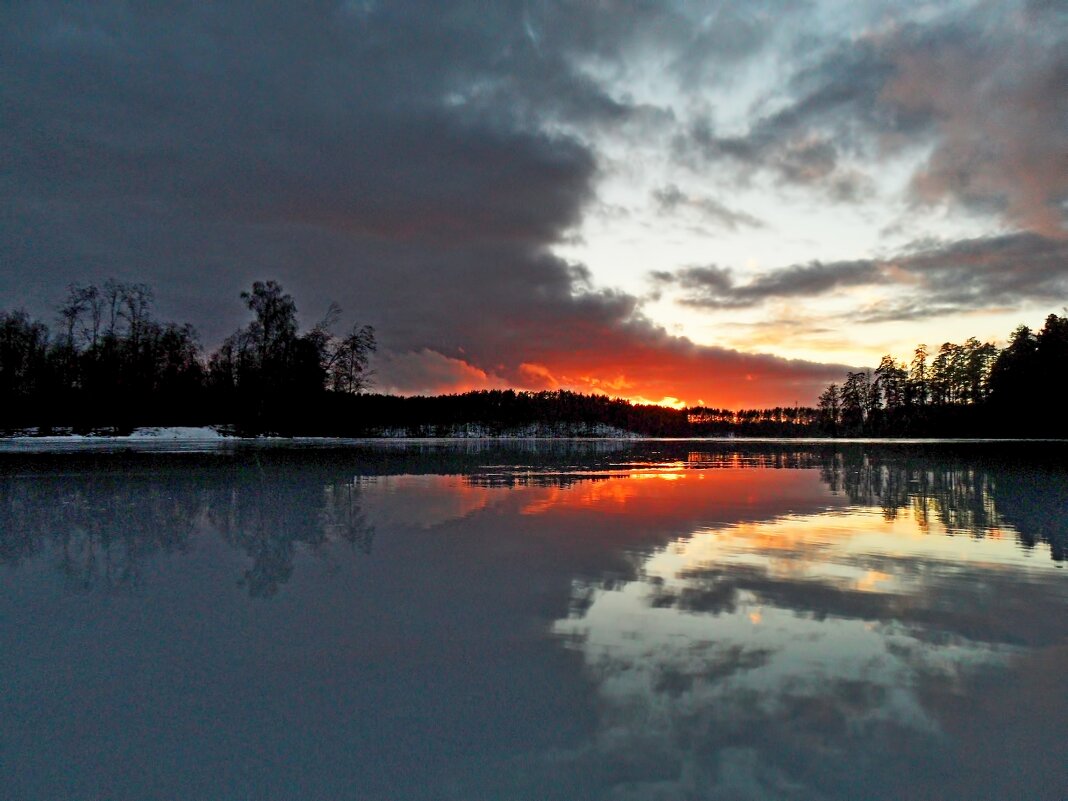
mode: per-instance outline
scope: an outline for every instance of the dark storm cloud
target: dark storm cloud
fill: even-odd
[[[437,284],[480,292],[482,309],[516,305],[526,292],[567,300],[571,275],[563,264],[537,255],[575,222],[589,195],[595,154],[571,137],[543,133],[523,119],[544,94],[589,116],[617,119],[628,112],[556,58],[534,53],[520,23],[522,4],[456,5],[435,13],[436,6],[321,3],[298,9],[290,5],[150,6],[133,11],[125,4],[61,5],[42,3],[8,12],[2,35],[5,171],[4,296],[53,296],[65,283],[113,273],[135,275],[157,283],[160,295],[233,297],[250,278],[278,272],[301,297],[320,305],[333,294],[356,314],[386,308],[397,332],[442,300],[430,297]],[[191,311],[211,339],[223,333],[215,309]],[[387,296],[370,298],[379,286]]]
[[[1058,302],[1068,295],[1068,241],[1024,233],[942,243],[925,242],[892,258],[794,265],[757,276],[747,283],[737,284],[730,269],[710,265],[685,268],[673,274],[660,271],[650,276],[659,286],[674,285],[681,289],[681,303],[699,307],[724,309],[752,307],[769,300],[816,297],[849,287],[866,286],[893,287],[901,298],[858,313],[854,319],[865,322],[919,319],[936,315],[1033,301]]]
[[[510,117],[522,104],[508,102],[508,81],[482,92],[478,74],[490,68],[494,50],[525,46],[506,16],[477,25],[480,14],[452,22],[397,10],[370,15],[319,3],[318,13],[287,12],[284,4],[259,15],[235,7],[128,12],[103,4],[90,10],[39,8],[5,30],[5,105],[12,113],[5,135],[15,169],[9,187],[26,202],[37,200],[159,204],[178,214],[219,215],[234,222],[309,224],[391,238],[464,239],[478,230],[484,237],[543,242],[577,217],[593,167],[593,155],[573,140],[522,129]],[[576,79],[570,88],[597,114],[588,86]],[[490,108],[485,93],[502,101]],[[558,78],[557,95],[569,94]]]
[[[609,94],[582,66],[588,58],[618,59],[626,48],[675,39],[684,31],[680,18],[655,3],[633,10],[650,25],[637,28],[596,7],[517,2],[499,3],[230,3],[226,4],[26,3],[5,11],[0,30],[0,96],[5,112],[0,141],[4,153],[0,299],[45,314],[69,282],[98,281],[109,275],[154,284],[163,315],[192,320],[210,346],[242,321],[239,292],[256,278],[278,278],[294,295],[309,322],[336,299],[353,318],[376,325],[383,350],[379,386],[430,390],[510,381],[560,368],[587,387],[626,373],[637,386],[648,378],[662,395],[673,394],[680,364],[725,385],[744,373],[795,397],[822,382],[830,367],[692,345],[643,318],[636,297],[590,286],[588,270],[553,256],[547,249],[577,223],[591,197],[598,157],[587,141],[568,131],[670,122],[671,113]]]

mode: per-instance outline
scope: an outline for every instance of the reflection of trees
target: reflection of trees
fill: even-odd
[[[1063,471],[1048,468],[1029,471],[1007,471],[997,478],[994,495],[998,508],[1004,519],[1010,521],[1017,530],[1020,541],[1025,547],[1031,548],[1040,543],[1048,543],[1053,560],[1062,562],[1068,559],[1068,480]]]
[[[1006,525],[1014,528],[1022,545],[1030,549],[1041,543],[1049,544],[1054,561],[1064,561],[1068,551],[1068,473],[1045,463],[1029,464],[1007,461],[936,457],[932,455],[908,456],[887,451],[866,451],[858,448],[835,453],[825,451],[820,468],[822,477],[832,491],[844,493],[853,504],[879,505],[887,519],[910,513],[924,531],[934,519],[950,532],[965,532],[978,539]]]
[[[200,503],[193,487],[176,492],[159,481],[117,476],[81,477],[14,478],[0,481],[0,563],[15,564],[48,551],[71,587],[88,592],[100,588],[135,587],[141,584],[144,561],[157,554],[186,550],[199,515]]]
[[[320,520],[324,535],[328,539],[337,539],[346,541],[365,554],[370,554],[374,536],[374,528],[368,524],[359,506],[360,486],[357,479],[343,483],[329,484],[324,487],[324,504],[320,514]]]
[[[706,446],[704,450],[691,450],[684,455],[687,466],[703,468],[755,468],[778,469],[810,469],[820,464],[818,451],[808,449],[785,449],[781,446],[761,449],[756,445],[746,444],[745,448],[729,447],[725,451],[720,444],[716,450]]]
[[[598,459],[599,454],[589,454],[585,460],[562,461],[556,464],[502,465],[497,471],[480,466],[472,473],[464,476],[465,483],[472,486],[492,488],[539,487],[567,488],[580,483],[614,480],[633,471],[669,469],[812,469],[823,465],[819,451],[747,446],[741,448],[722,443],[707,443],[699,450],[694,449],[692,443],[678,443],[658,443],[655,451],[647,452],[638,451],[620,455],[634,458],[605,460]]]
[[[84,591],[139,587],[146,564],[156,555],[184,551],[206,529],[215,528],[226,542],[248,554],[252,562],[241,583],[255,596],[272,596],[290,577],[298,544],[314,549],[332,541],[345,541],[368,554],[374,534],[361,513],[357,480],[333,481],[313,476],[304,478],[296,471],[241,470],[212,473],[208,482],[192,470],[130,476],[121,474],[15,477],[0,478],[0,563],[14,565],[33,558],[50,557],[72,586]]]
[[[610,474],[592,473],[556,474],[546,473],[542,474],[532,473],[490,473],[465,476],[463,481],[469,486],[485,488],[502,488],[509,489],[527,487],[564,489],[582,483],[606,481],[619,478]]]
[[[244,551],[252,558],[252,565],[245,573],[242,583],[254,597],[273,596],[292,574],[295,551],[298,543],[315,551],[331,540],[345,540],[369,554],[374,530],[366,524],[358,504],[359,484],[354,480],[323,485],[314,481],[302,481],[285,472],[268,473],[258,468],[242,473],[233,487],[220,489],[208,515],[225,540]]]

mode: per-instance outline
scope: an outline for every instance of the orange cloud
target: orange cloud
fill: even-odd
[[[637,403],[650,403],[679,408],[699,404],[727,408],[740,408],[811,405],[828,382],[840,380],[847,368],[699,346],[679,337],[665,337],[651,343],[634,336],[622,336],[609,327],[592,344],[547,340],[531,342],[529,357],[509,366],[506,353],[492,368],[481,366],[484,355],[449,356],[429,349],[403,354],[387,354],[378,367],[380,391],[404,394],[436,394],[509,387],[519,390],[563,389],[622,397]]]
[[[519,365],[518,371],[525,387],[532,389],[556,389],[560,387],[560,383],[548,368],[541,364],[525,362]]]
[[[502,378],[459,358],[450,357],[433,350],[425,348],[419,351],[384,354],[377,366],[379,375],[385,375],[387,379],[378,381],[377,391],[405,395],[432,395],[464,392],[476,389],[505,388],[509,383]]]
[[[823,365],[695,345],[688,340],[675,337],[657,337],[651,342],[608,329],[595,343],[575,347],[575,343],[546,343],[538,349],[537,364],[556,379],[556,386],[581,392],[596,392],[625,397],[636,402],[650,402],[677,407],[695,405],[702,399],[709,405],[729,408],[811,405],[827,383],[841,379],[846,368],[834,365]],[[500,373],[522,385],[531,374],[504,368]]]

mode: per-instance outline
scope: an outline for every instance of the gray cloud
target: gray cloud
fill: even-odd
[[[879,264],[872,261],[815,263],[796,265],[759,276],[745,284],[736,284],[730,269],[716,266],[695,266],[681,269],[671,279],[659,273],[655,278],[661,283],[673,281],[685,292],[680,301],[686,305],[712,309],[747,308],[771,299],[797,297],[810,297],[826,293],[838,288],[876,283],[882,280]]]
[[[1068,195],[1068,94],[1063,90],[1068,78],[1068,14],[1051,6],[1033,3],[1018,9],[987,4],[981,14],[970,15],[953,29],[957,35],[931,39],[918,34],[910,47],[902,51],[895,80],[884,89],[884,98],[898,107],[933,119],[938,142],[923,167],[913,178],[912,193],[919,203],[949,199],[978,210],[994,209],[1011,223],[1049,236],[1068,237],[1068,217],[1064,203]]]
[[[425,389],[522,380],[524,363],[546,364],[577,382],[626,380],[656,397],[676,393],[695,375],[709,376],[702,386],[728,386],[757,375],[770,396],[808,397],[834,368],[699,346],[666,333],[642,316],[637,297],[591,286],[588,270],[553,256],[548,248],[568,235],[592,200],[598,157],[587,140],[569,132],[667,119],[661,112],[614,96],[582,68],[585,43],[614,18],[595,9],[562,10],[518,1],[487,6],[479,3],[273,4],[158,5],[25,3],[7,12],[0,27],[0,102],[4,104],[0,299],[44,314],[68,283],[115,277],[147,281],[156,287],[161,314],[194,322],[210,346],[243,320],[238,293],[257,277],[281,279],[311,321],[334,299],[355,319],[375,325],[385,352],[378,368],[379,385]],[[612,47],[624,47],[623,25],[607,31]]]
[[[590,367],[651,378],[668,387],[677,366],[730,380],[752,375],[800,386],[817,386],[827,367],[697,346],[650,323],[635,296],[592,286],[588,271],[551,254],[591,209],[601,162],[597,136],[672,131],[676,112],[630,98],[626,82],[655,61],[687,92],[706,81],[728,86],[744,65],[793,39],[781,16],[807,14],[807,3],[607,3],[560,6],[552,2],[350,3],[339,2],[187,4],[59,3],[40,0],[15,4],[0,17],[0,100],[5,112],[0,134],[0,303],[46,314],[67,283],[115,277],[152,283],[165,316],[191,320],[211,345],[243,321],[238,293],[254,279],[274,277],[286,285],[311,320],[336,298],[353,318],[376,325],[384,348],[396,354],[438,354],[511,381],[521,363],[582,354]],[[847,199],[865,196],[868,177],[847,161],[876,149],[870,137],[939,136],[915,195],[990,204],[1023,221],[1065,195],[1061,174],[1042,160],[1063,141],[1056,90],[1064,61],[1053,23],[1024,32],[1037,57],[998,65],[986,94],[962,90],[959,107],[950,101],[958,83],[907,92],[908,55],[950,51],[962,66],[987,63],[993,51],[966,47],[966,34],[1002,23],[951,20],[934,29],[912,28],[846,43],[821,38],[810,52],[785,51],[788,103],[758,108],[748,135],[727,137],[709,124],[690,126],[679,147]],[[796,287],[798,295],[852,279],[799,268],[800,273],[737,288],[729,277],[706,274],[704,296],[743,304]],[[967,184],[949,181],[954,162],[937,147],[967,154],[966,120],[1016,158],[979,169]],[[757,228],[763,221],[704,196],[685,199],[685,208],[724,228]],[[982,116],[1009,94],[1020,126]],[[665,210],[684,208],[681,192],[669,184],[656,199]],[[417,382],[414,358],[393,360],[407,383]],[[468,375],[462,364],[429,357],[431,363]],[[1025,11],[1058,21],[1056,6]]]
[[[661,214],[670,214],[686,209],[691,209],[698,213],[705,220],[730,230],[735,230],[740,227],[761,228],[765,225],[760,219],[748,213],[731,209],[713,198],[705,196],[694,196],[683,193],[675,184],[669,184],[653,191],[653,198]]]
[[[559,55],[533,52],[520,23],[521,2],[493,8],[458,3],[444,16],[410,3],[367,8],[323,2],[309,9],[277,5],[149,6],[133,11],[124,4],[60,5],[37,2],[10,11],[0,32],[4,125],[4,236],[0,238],[0,293],[42,304],[69,282],[114,274],[147,279],[201,326],[209,342],[225,333],[239,317],[238,291],[254,277],[278,275],[311,310],[335,296],[353,313],[373,320],[397,349],[433,346],[450,337],[426,324],[475,306],[486,316],[542,313],[529,298],[570,306],[573,271],[542,251],[575,223],[590,196],[596,156],[575,138],[528,126],[530,110],[548,96],[589,116],[617,120],[629,111],[570,68]],[[620,310],[614,298],[605,298],[605,309]]]
[[[877,46],[869,41],[852,41],[830,45],[819,42],[820,57],[811,64],[798,63],[783,91],[788,99],[787,105],[762,116],[758,107],[746,133],[738,135],[720,135],[709,118],[698,118],[675,141],[676,155],[733,164],[745,182],[757,171],[768,171],[784,184],[828,187],[831,199],[852,199],[842,187],[859,180],[854,171],[839,167],[843,155],[856,155],[870,148],[872,132],[916,135],[927,125],[923,115],[899,113],[898,109],[881,105],[878,97],[894,68]]]
[[[964,240],[918,250],[886,263],[887,269],[899,269],[905,281],[914,281],[914,290],[903,300],[884,307],[862,311],[858,317],[866,322],[919,319],[946,313],[974,310],[998,305],[1007,306],[1029,301],[1062,304],[1068,293],[1068,241],[1031,234],[1015,234],[994,237]]]
[[[1062,89],[1068,79],[1068,17],[1052,4],[980,4],[978,8],[950,9],[927,23],[905,22],[871,34],[835,42],[830,38],[804,42],[815,55],[798,55],[775,109],[764,114],[758,105],[744,134],[722,135],[708,118],[698,118],[674,142],[679,157],[732,164],[743,181],[758,172],[769,172],[783,184],[827,188],[831,199],[856,200],[871,188],[871,178],[845,166],[843,158],[870,162],[905,149],[930,146],[929,156],[913,177],[909,193],[917,203],[951,200],[973,210],[999,214],[1012,224],[1054,237],[1068,234],[1068,170],[1064,161],[1068,146],[1068,95]]]
[[[730,269],[716,266],[690,266],[672,274],[661,271],[651,276],[659,286],[674,284],[682,291],[680,303],[713,309],[749,308],[768,300],[818,296],[844,288],[860,286],[893,286],[902,298],[858,313],[855,318],[865,322],[918,319],[944,314],[1029,301],[1057,302],[1068,296],[1068,241],[1023,233],[942,243],[922,242],[893,258],[811,263],[791,266],[757,276],[747,283],[737,284]]]

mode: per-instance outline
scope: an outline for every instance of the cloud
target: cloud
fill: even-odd
[[[508,385],[499,377],[491,374],[458,358],[450,358],[427,348],[416,352],[398,353],[387,353],[376,365],[376,391],[406,395],[416,395],[460,393],[475,389],[503,388]]]
[[[737,284],[730,269],[712,265],[687,267],[672,274],[661,271],[651,277],[660,286],[676,285],[681,292],[681,304],[712,309],[752,308],[767,301],[797,298],[812,298],[855,287],[882,287],[894,294],[850,316],[863,322],[919,319],[932,316],[1035,301],[1056,303],[1068,293],[1068,242],[1025,232],[944,243],[925,242],[890,258],[793,265],[756,276],[747,283]]]
[[[858,169],[857,163],[876,165],[888,155],[927,148],[927,155],[912,175],[909,190],[912,201],[922,204],[949,201],[974,211],[997,214],[1013,226],[1056,237],[1068,236],[1068,175],[1064,155],[1068,148],[1068,96],[1062,89],[1068,79],[1068,19],[1054,5],[980,2],[974,7],[951,5],[928,21],[890,17],[861,34],[837,38],[832,34],[805,42],[812,55],[799,55],[785,65],[788,77],[781,90],[756,106],[744,132],[723,133],[705,116],[697,116],[674,142],[679,158],[733,165],[744,182],[761,172],[771,174],[783,185],[825,188],[832,199],[859,200],[870,194],[875,184],[871,175]]]
[[[529,388],[539,390],[544,389],[551,390],[560,388],[560,382],[545,365],[525,362],[519,365],[518,372],[524,385]]]
[[[879,94],[893,68],[872,41],[854,40],[841,43],[818,42],[820,57],[813,63],[790,63],[790,77],[781,90],[782,97],[775,110],[764,113],[756,106],[743,133],[722,134],[708,116],[698,116],[674,138],[674,151],[680,159],[724,163],[734,167],[739,181],[748,184],[757,173],[769,172],[780,184],[825,190],[830,200],[855,200],[860,188],[871,189],[871,179],[842,160],[873,148],[873,133],[915,135],[923,130],[926,120],[920,114],[901,114],[880,105]]]
[[[899,313],[890,308],[883,313],[885,319],[905,319],[935,314],[942,310],[967,311],[1032,301],[1051,303],[1062,301],[1068,291],[1068,242],[1034,234],[1023,233],[963,240],[921,249],[884,262],[887,272],[900,272],[901,280],[914,286],[910,299],[909,313]],[[867,319],[874,321],[879,314],[868,314]]]
[[[701,196],[693,196],[683,193],[675,184],[668,184],[653,191],[652,196],[661,214],[671,214],[688,209],[695,211],[704,219],[732,231],[741,227],[762,228],[766,225],[758,218],[745,212],[733,210],[711,197]]]
[[[1022,9],[999,10],[988,3],[982,11],[940,32],[918,34],[897,53],[895,77],[883,88],[882,100],[932,120],[938,142],[912,181],[912,193],[920,203],[950,199],[972,208],[995,210],[1013,225],[1050,236],[1068,237],[1068,160],[1068,126],[1068,98],[1063,88],[1068,80],[1068,23],[1062,10],[1033,4]]]
[[[773,2],[733,5],[597,3],[563,7],[548,3],[382,3],[141,5],[105,0],[93,4],[18,3],[0,20],[0,100],[6,112],[0,135],[0,298],[46,316],[66,284],[114,277],[153,284],[162,315],[192,321],[210,346],[244,321],[238,294],[254,279],[278,278],[312,321],[335,299],[352,318],[375,325],[381,343],[379,386],[423,391],[509,382],[534,388],[553,385],[745,405],[813,399],[819,385],[841,368],[706,347],[670,335],[644,315],[642,298],[595,284],[587,268],[553,255],[598,204],[598,182],[613,161],[604,140],[676,141],[688,159],[725,164],[843,201],[869,196],[880,148],[901,149],[906,138],[929,137],[934,150],[912,186],[917,200],[986,205],[1051,237],[1067,191],[1054,156],[1063,157],[1062,95],[1056,93],[1064,63],[1055,6],[1025,8],[1030,26],[1012,27],[1012,14],[941,14],[932,23],[877,27],[864,37],[822,33],[804,50],[798,44],[818,16],[809,3]],[[808,297],[871,280],[896,281],[889,265],[809,265],[739,286],[732,273],[709,269],[673,279],[700,306],[733,308],[773,297]],[[757,100],[741,130],[715,127],[701,87],[731,87],[771,57],[783,70],[782,92]],[[685,191],[664,176],[653,199],[664,213],[684,212],[728,230],[755,231],[768,222],[702,193]],[[937,267],[929,279],[944,304],[978,303],[939,285]],[[652,68],[670,79],[662,98],[641,85]],[[1061,285],[1028,273],[1023,281],[1044,294]],[[919,87],[917,77],[929,65],[941,69],[938,81]],[[955,166],[975,162],[974,180],[953,179]],[[994,44],[1020,36],[999,62]],[[991,166],[982,141],[1008,157]],[[983,79],[964,86],[970,64]]]
[[[761,275],[742,285],[736,284],[729,269],[712,266],[699,266],[684,268],[677,273],[674,280],[686,293],[680,301],[686,305],[708,308],[742,308],[755,306],[769,299],[816,296],[843,287],[877,283],[880,279],[881,273],[877,263],[870,261],[827,263],[815,262],[805,265],[796,265]]]

